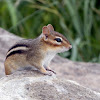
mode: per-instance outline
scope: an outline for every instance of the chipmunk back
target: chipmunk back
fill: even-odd
[[[36,70],[36,69],[42,73],[46,75],[52,75],[51,72],[55,73],[49,66],[51,61],[56,54],[62,52],[67,51],[72,48],[72,47],[68,40],[61,34],[55,31],[54,30],[53,26],[51,24],[47,24],[49,25],[43,27],[42,30],[42,32],[40,36],[35,39],[24,39],[18,42],[14,45],[8,50],[7,55],[5,61],[5,71],[6,75],[12,74],[13,73],[18,70],[22,70],[26,68],[26,67],[30,67],[34,70]]]

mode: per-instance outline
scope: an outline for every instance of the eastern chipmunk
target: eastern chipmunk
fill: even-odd
[[[27,67],[31,67],[32,69],[36,69],[42,73],[46,75],[53,75],[50,72],[50,71],[54,73],[55,73],[54,71],[50,69],[49,65],[54,56],[58,53],[62,52],[67,51],[72,48],[71,44],[68,41],[63,35],[55,31],[54,30],[53,26],[51,24],[47,24],[49,25],[43,27],[42,30],[42,32],[40,36],[35,39],[24,39],[20,41],[14,45],[8,50],[4,65],[5,65],[5,71],[6,75],[12,74],[13,73],[18,70],[25,69]]]

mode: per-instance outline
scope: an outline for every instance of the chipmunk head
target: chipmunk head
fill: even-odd
[[[49,25],[43,27],[42,30],[43,41],[48,45],[50,50],[55,51],[58,53],[62,52],[67,51],[72,48],[72,46],[69,42],[63,35],[58,32],[54,31],[54,29],[52,25],[51,24],[47,24]]]

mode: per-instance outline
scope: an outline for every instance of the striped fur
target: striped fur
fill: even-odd
[[[19,54],[24,53],[28,50],[28,46],[24,44],[17,44],[13,46],[8,50],[7,54],[6,59],[10,56],[15,54]]]
[[[29,47],[27,45],[23,44],[17,44],[13,46],[7,51],[11,51],[10,50],[15,48],[18,47]]]

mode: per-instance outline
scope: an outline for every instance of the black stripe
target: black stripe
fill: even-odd
[[[29,47],[27,45],[23,44],[17,44],[13,46],[8,50],[8,52],[12,49],[16,48],[17,47]]]
[[[21,54],[27,52],[24,50],[15,50],[17,51],[13,51],[6,56],[6,60],[9,56],[16,54]]]

